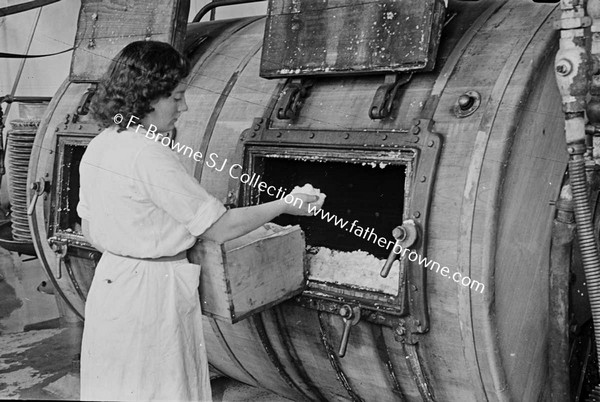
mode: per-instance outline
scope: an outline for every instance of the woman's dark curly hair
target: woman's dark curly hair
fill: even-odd
[[[108,127],[114,124],[114,117],[118,112],[124,116],[123,121],[119,124],[124,130],[132,114],[141,119],[154,110],[150,105],[153,101],[170,96],[174,88],[189,74],[190,68],[189,63],[185,57],[168,43],[153,41],[138,41],[127,44],[113,60],[98,87],[90,105],[91,114],[101,126]]]

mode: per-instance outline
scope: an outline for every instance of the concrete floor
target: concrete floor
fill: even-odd
[[[0,400],[12,399],[41,400],[79,400],[79,380],[77,355],[79,351],[81,335],[81,328],[52,329],[6,334],[0,336]],[[211,380],[214,402],[225,401],[289,402],[290,400],[277,395],[265,390],[249,386],[226,377],[218,377]]]
[[[43,400],[79,400],[79,367],[78,356],[80,349],[82,327],[77,325],[65,328],[24,331],[27,326],[41,322],[58,320],[62,306],[58,306],[54,296],[38,292],[36,288],[46,277],[38,260],[31,260],[26,256],[20,256],[0,248],[0,400],[12,399]],[[291,401],[265,390],[249,386],[226,377],[219,377],[211,380],[214,401],[226,401],[289,402]]]

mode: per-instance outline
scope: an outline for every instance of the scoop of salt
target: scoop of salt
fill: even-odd
[[[290,193],[301,193],[318,196],[320,198],[315,202],[311,204],[315,205],[317,210],[321,209],[326,197],[326,194],[320,192],[319,188],[314,188],[311,184],[307,183],[303,187],[296,186]]]

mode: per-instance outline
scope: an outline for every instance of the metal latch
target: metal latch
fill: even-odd
[[[58,239],[53,236],[48,239],[49,245],[50,243],[51,249],[55,252],[56,260],[56,270],[54,274],[56,279],[62,279],[62,263],[67,253],[68,246],[66,241]]]
[[[361,311],[359,306],[352,307],[346,304],[341,307],[339,311],[340,316],[343,318],[344,324],[344,329],[340,346],[338,353],[338,355],[340,358],[345,356],[346,351],[351,327],[355,325],[360,321],[361,317]]]
[[[407,249],[414,244],[417,239],[417,229],[414,220],[410,219],[403,222],[402,226],[397,226],[392,232],[393,237],[397,240],[385,263],[380,273],[380,277],[387,277],[395,260],[400,258],[401,254],[395,250],[399,245],[403,249]]]
[[[407,84],[412,78],[412,73],[405,74],[388,74],[385,76],[384,83],[376,91],[369,112],[369,117],[374,120],[379,119],[383,119],[387,117],[391,114],[393,103],[399,88],[403,85]]]
[[[72,123],[77,123],[80,117],[88,114],[89,110],[89,106],[92,99],[95,93],[97,88],[97,84],[93,84],[88,87],[86,91],[82,96],[76,109],[75,113],[72,117]]]
[[[280,97],[280,99],[276,107],[278,120],[292,120],[298,117],[299,112],[304,102],[304,100],[309,94],[309,89],[314,83],[310,80],[303,80],[297,79],[291,81],[284,89]]]
[[[33,197],[30,202],[27,212],[27,215],[31,216],[32,215],[39,197],[41,195],[45,192],[49,191],[50,185],[44,178],[40,178],[37,182],[32,183],[30,188],[34,193]]]

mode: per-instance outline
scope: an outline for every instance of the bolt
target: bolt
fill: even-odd
[[[462,94],[464,95],[459,96],[458,101],[459,108],[464,111],[465,111],[472,107],[475,101],[473,97],[466,94]]]
[[[418,211],[417,211],[412,215],[416,218],[419,218],[421,215],[422,214]]]
[[[564,76],[568,74],[572,71],[572,67],[571,63],[567,60],[566,59],[562,59],[557,63],[556,68],[556,72],[559,74]]]
[[[427,147],[433,147],[434,143],[435,144],[433,140],[429,140],[431,141],[428,141],[427,145],[429,146]]]
[[[416,126],[415,126],[411,129],[411,133],[415,135],[419,134],[420,132],[420,127]]]
[[[397,226],[399,227],[394,228],[392,232],[393,237],[398,240],[402,241],[406,239],[407,235],[406,229],[403,227],[401,226]]]

